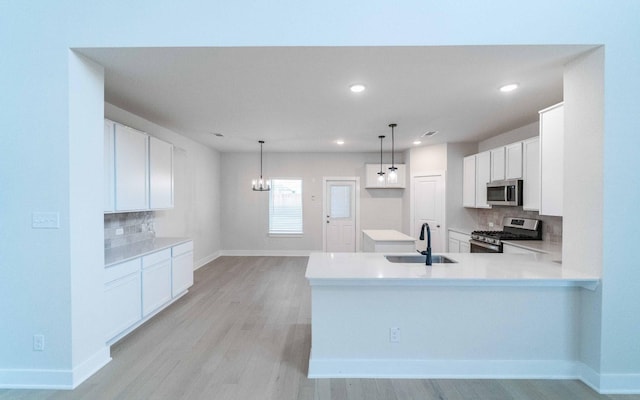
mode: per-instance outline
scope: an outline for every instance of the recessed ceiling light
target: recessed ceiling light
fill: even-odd
[[[340,139],[336,140],[336,144],[341,145],[342,145],[346,142],[343,141],[345,140]]]
[[[520,86],[516,83],[511,83],[513,84],[508,84],[501,87],[500,86],[500,91],[503,92],[510,92],[515,90]]]
[[[364,91],[367,88],[362,84],[354,84],[350,86],[350,88],[351,92],[355,93],[359,93]]]
[[[422,143],[420,140],[417,140],[413,141],[413,143],[414,145],[418,145]]]

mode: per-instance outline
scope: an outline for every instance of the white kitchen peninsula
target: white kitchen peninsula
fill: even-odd
[[[387,229],[388,230],[363,230],[363,250],[366,252],[412,252],[416,250],[415,245],[416,239],[401,232]]]
[[[309,378],[346,377],[435,378],[575,378],[581,365],[578,360],[580,293],[585,290],[593,290],[599,285],[599,278],[555,264],[547,255],[454,253],[445,254],[459,263],[434,265],[391,263],[380,253],[312,253],[305,273],[312,289],[312,342],[309,366]]]

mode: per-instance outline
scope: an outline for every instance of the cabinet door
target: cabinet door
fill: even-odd
[[[460,243],[458,240],[451,238],[449,238],[448,243],[448,252],[452,253],[456,253],[460,252]]]
[[[110,340],[137,322],[142,318],[141,301],[141,283],[140,270],[105,284],[105,319],[107,328],[105,341]]]
[[[381,181],[378,180],[379,176],[378,173],[380,170],[380,164],[365,164],[366,176],[366,188],[385,188],[386,177],[388,172],[386,165],[382,164],[383,172],[385,172],[384,179]]]
[[[464,157],[463,164],[463,207],[475,207],[476,195],[476,155]]]
[[[389,172],[388,168],[392,165],[388,164],[386,167],[386,178],[387,176],[386,185],[387,188],[406,188],[406,169],[404,164],[395,164],[397,177],[397,182],[393,183],[389,182]]]
[[[522,146],[522,142],[518,142],[505,146],[505,179],[522,179],[523,163]]]
[[[563,182],[564,126],[564,112],[562,103],[544,110],[540,111],[540,215],[562,216],[563,206]]]
[[[115,188],[116,192],[115,201],[115,210],[120,211],[141,210],[148,209],[148,139],[147,135],[143,133],[116,123],[115,128]]]
[[[463,253],[470,253],[470,243],[467,241],[461,241],[460,244],[460,252]]]
[[[147,315],[161,306],[172,298],[171,279],[171,257],[146,268],[142,269],[142,308],[143,316]]]
[[[150,136],[149,139],[149,169],[150,209],[165,209],[173,207],[173,145]]]
[[[539,138],[535,137],[524,141],[523,144],[523,210],[538,211],[539,209],[540,193],[539,181],[540,177],[539,160]]]
[[[104,122],[104,197],[104,212],[110,212],[114,211],[115,193],[115,162],[114,133],[115,125],[113,121],[105,119]]]
[[[476,155],[476,208],[491,208],[491,206],[487,204],[487,193],[486,184],[490,182],[491,174],[491,153],[488,151]]]
[[[175,297],[186,290],[193,285],[193,252],[188,252],[179,255],[173,258],[172,269],[172,296]]]
[[[490,181],[499,181],[505,179],[505,147],[499,147],[501,148],[494,149],[490,151],[490,161],[491,165],[490,174]]]

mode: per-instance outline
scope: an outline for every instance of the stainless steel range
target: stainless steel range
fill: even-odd
[[[502,240],[542,240],[542,221],[534,219],[510,217],[503,217],[503,231],[473,231],[471,235],[470,245],[472,253],[502,253],[503,249]]]

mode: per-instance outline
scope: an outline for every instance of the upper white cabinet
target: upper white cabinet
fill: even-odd
[[[505,179],[505,147],[501,147],[491,150],[490,151],[490,161],[491,165],[490,174],[490,181],[499,181]]]
[[[104,205],[104,212],[116,212],[137,211],[153,209],[165,209],[174,207],[173,145],[121,124],[105,119],[104,126],[104,184],[105,188]]]
[[[115,211],[144,210],[149,208],[148,163],[148,136],[141,132],[117,123],[115,126]]]
[[[505,146],[505,179],[522,179],[523,175],[523,153],[522,149],[523,143],[521,142],[517,142]]]
[[[523,165],[523,210],[539,211],[540,203],[540,155],[539,137],[537,136],[523,141],[522,143]]]
[[[476,158],[475,154],[470,156],[464,157],[463,164],[463,207],[475,207],[476,195]]]
[[[475,169],[476,169],[476,193],[475,208],[491,208],[491,206],[487,204],[487,189],[486,184],[491,181],[491,151],[485,151],[477,154],[475,159],[476,163]]]
[[[150,136],[149,139],[149,169],[150,209],[164,209],[173,207],[173,145]]]
[[[380,164],[365,164],[366,182],[365,188],[406,188],[406,166],[403,164],[395,164],[397,176],[397,182],[393,183],[389,181],[389,168],[392,164],[382,164],[382,168],[385,173],[383,181],[379,181],[379,177],[378,172],[380,172]]]
[[[104,185],[104,212],[110,212],[114,211],[115,191],[115,152],[114,143],[115,126],[114,122],[106,119],[104,121],[104,179],[103,177]]]
[[[562,216],[563,212],[563,164],[564,142],[564,111],[563,102],[540,111],[540,202],[539,213],[543,215]]]

